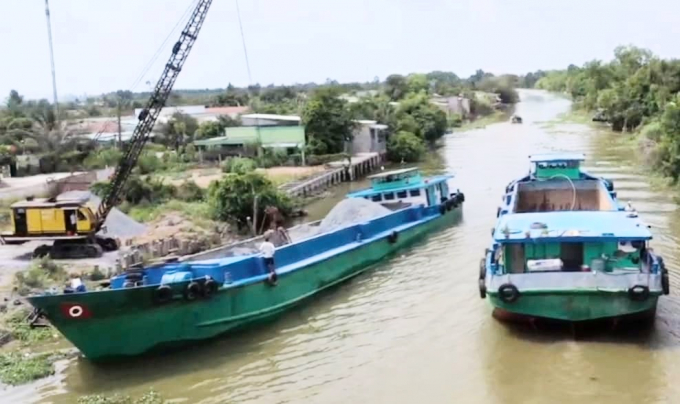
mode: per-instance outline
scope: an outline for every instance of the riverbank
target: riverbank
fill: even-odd
[[[578,124],[585,125],[601,134],[601,141],[606,143],[607,147],[619,149],[631,157],[629,161],[636,166],[639,171],[648,177],[650,186],[652,190],[669,192],[675,194],[674,198],[680,205],[680,183],[673,183],[672,179],[664,175],[653,167],[657,158],[656,142],[646,136],[645,124],[632,132],[614,132],[608,124],[592,121],[593,112],[580,109],[573,109],[543,124],[543,129],[550,129],[562,124]]]
[[[495,111],[489,115],[483,116],[471,121],[465,121],[461,126],[453,128],[454,132],[462,131],[466,131],[478,129],[482,129],[489,125],[509,120],[512,114],[511,109],[504,111]]]

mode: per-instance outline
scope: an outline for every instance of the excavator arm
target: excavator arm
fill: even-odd
[[[126,182],[136,163],[164,105],[169,97],[174,84],[196,40],[213,0],[199,0],[180,36],[179,40],[174,44],[170,58],[148,101],[138,117],[139,121],[130,140],[126,145],[122,156],[111,181],[111,187],[99,206],[96,215],[96,231],[100,230],[112,208],[118,204]]]

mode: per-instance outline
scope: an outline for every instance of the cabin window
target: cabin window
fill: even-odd
[[[415,189],[417,190],[411,190],[410,192],[410,196],[413,197],[418,197],[422,194],[421,193],[420,189]]]
[[[83,221],[87,220],[86,216],[80,211],[77,211],[77,220],[79,221]]]
[[[400,191],[398,192],[397,193],[397,198],[407,198],[407,191]]]
[[[382,200],[382,196],[381,194],[377,194],[372,196],[372,201],[377,202],[383,201]]]
[[[395,198],[394,194],[393,192],[389,192],[384,194],[384,199],[387,200],[394,200]]]

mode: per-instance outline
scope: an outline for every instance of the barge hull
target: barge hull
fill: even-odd
[[[46,313],[52,324],[90,360],[101,361],[138,355],[167,346],[185,345],[256,325],[271,320],[305,300],[330,287],[357,275],[399,250],[423,239],[432,232],[457,223],[462,215],[462,204],[442,214],[431,215],[399,231],[395,241],[392,228],[372,238],[310,257],[298,263],[301,267],[287,272],[282,267],[277,286],[271,286],[264,281],[235,286],[222,287],[209,298],[200,297],[195,300],[176,299],[161,305],[153,303],[157,286],[139,287],[118,291],[35,297],[29,299],[32,305]],[[64,305],[68,307],[80,306],[82,315],[76,319],[65,316]]]

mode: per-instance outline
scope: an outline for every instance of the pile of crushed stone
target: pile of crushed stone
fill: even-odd
[[[293,231],[290,235],[294,242],[319,234],[333,231],[341,228],[368,221],[375,218],[383,216],[392,212],[391,210],[377,203],[361,198],[346,198],[337,204],[317,226],[300,226]]]
[[[114,207],[110,212],[105,221],[106,233],[102,233],[102,235],[115,238],[130,238],[144,234],[147,230],[146,226],[136,221],[118,209]],[[57,200],[76,199],[87,203],[95,213],[97,209],[102,199],[88,191],[69,191],[61,194],[57,197]]]

